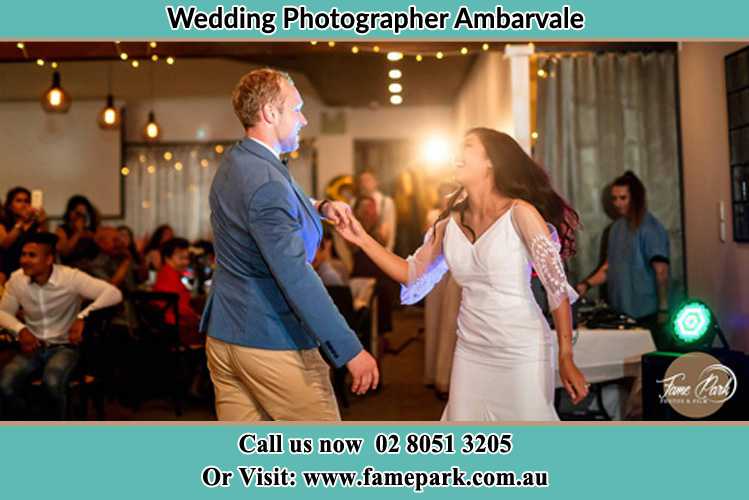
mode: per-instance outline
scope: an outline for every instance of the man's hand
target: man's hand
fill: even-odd
[[[68,339],[71,344],[76,345],[80,344],[83,340],[84,320],[79,318],[77,318],[71,326],[68,335]]]
[[[366,393],[370,389],[376,389],[379,381],[379,371],[375,360],[367,351],[363,350],[346,364],[346,365],[353,378],[351,389],[352,392],[359,395]]]
[[[340,201],[327,201],[322,208],[322,215],[331,221],[334,225],[338,226],[340,225],[347,226],[353,216],[352,211],[350,206],[344,202]]]
[[[19,340],[22,352],[26,354],[30,354],[36,351],[40,347],[40,343],[36,336],[27,328],[23,328],[19,334]]]

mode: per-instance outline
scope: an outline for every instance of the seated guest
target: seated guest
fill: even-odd
[[[25,243],[31,235],[43,230],[46,222],[46,215],[43,209],[38,210],[31,207],[31,194],[28,189],[21,187],[15,187],[8,192],[3,210],[2,222],[0,226],[0,266],[0,274],[4,275],[5,279],[9,278],[12,273],[20,267],[20,258],[22,249]]]
[[[97,253],[94,238],[100,220],[98,212],[88,199],[81,195],[74,195],[68,200],[62,223],[57,229],[58,243],[57,249],[63,263],[70,266],[77,267],[81,260],[94,257]]]
[[[323,235],[320,246],[312,263],[313,267],[321,279],[325,286],[347,286],[349,279],[347,270],[343,262],[333,257],[333,237],[327,230]]]
[[[21,258],[21,270],[15,271],[7,283],[5,292],[0,301],[0,327],[11,331],[19,339],[21,351],[4,368],[0,377],[0,390],[8,403],[8,408],[17,410],[23,401],[18,397],[23,384],[35,373],[41,372],[43,384],[56,406],[58,418],[64,418],[66,414],[68,379],[78,360],[78,347],[82,340],[85,319],[93,311],[115,305],[122,301],[122,295],[119,290],[104,281],[93,278],[81,271],[62,265],[55,264],[57,237],[49,233],[38,233],[29,237],[23,248]],[[24,322],[19,321],[16,316],[20,308],[24,309]],[[91,304],[81,311],[82,299],[92,300]]]
[[[353,249],[353,269],[350,277],[372,277],[377,279],[376,291],[378,299],[378,325],[379,333],[383,334],[392,331],[392,311],[395,300],[398,294],[398,285],[385,274],[366,254],[357,247]],[[380,222],[375,199],[367,196],[358,197],[353,208],[354,215],[360,222],[366,232],[384,246],[387,237],[379,229]]]
[[[619,217],[609,230],[606,261],[591,275],[575,287],[582,296],[591,288],[607,282],[610,305],[615,310],[636,319],[655,330],[667,321],[669,306],[669,238],[666,229],[647,209],[645,187],[635,174],[628,171],[612,183],[611,196]]]
[[[132,263],[132,268],[137,282],[141,283],[147,279],[147,269],[145,265],[145,261],[141,252],[136,244],[133,232],[129,226],[123,225],[116,227],[122,243],[127,250]]]
[[[133,257],[120,236],[119,232],[114,227],[102,226],[97,229],[94,240],[97,246],[95,255],[84,259],[79,262],[79,268],[92,276],[104,280],[126,292],[133,291],[137,285],[137,281],[134,269]]]
[[[172,238],[162,246],[161,252],[163,265],[159,271],[153,290],[160,292],[169,292],[178,294],[180,340],[183,345],[189,346],[205,344],[205,336],[199,333],[198,328],[201,316],[191,307],[191,293],[181,281],[182,274],[187,270],[190,263],[189,244],[187,240],[180,238]],[[172,312],[168,311],[165,320],[169,324],[175,324],[176,320]]]
[[[356,178],[357,186],[357,193],[359,197],[367,197],[373,200],[374,204],[374,209],[377,219],[376,230],[382,243],[388,250],[393,251],[395,244],[397,230],[396,223],[396,213],[395,204],[393,198],[382,193],[379,189],[379,183],[375,173],[369,170],[365,170],[358,174]],[[353,204],[356,205],[356,199]]]
[[[159,271],[162,265],[161,252],[161,247],[168,241],[174,238],[174,230],[168,225],[162,225],[157,227],[144,250],[145,265],[149,271]]]

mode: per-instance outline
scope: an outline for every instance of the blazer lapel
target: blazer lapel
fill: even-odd
[[[319,215],[302,189],[297,184],[291,175],[286,165],[269,150],[250,138],[246,138],[241,141],[240,145],[257,155],[268,161],[288,180],[300,203],[312,220],[318,233],[318,237],[322,237],[322,225]]]

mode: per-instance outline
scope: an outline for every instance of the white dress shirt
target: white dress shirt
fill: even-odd
[[[84,319],[90,312],[117,304],[122,301],[122,294],[117,288],[103,280],[94,278],[79,270],[61,265],[54,265],[52,273],[48,281],[42,287],[35,283],[19,269],[12,274],[6,285],[5,291],[0,302],[0,327],[10,330],[17,336],[23,328],[27,328],[39,339],[51,344],[59,344],[68,342],[68,331],[77,318]],[[83,298],[94,301],[81,312],[80,308]],[[25,324],[16,318],[19,307],[23,308]]]
[[[250,139],[264,147],[270,151],[276,158],[280,159],[280,154],[276,151],[270,146],[264,142],[258,139],[253,137],[249,137],[249,140]]]

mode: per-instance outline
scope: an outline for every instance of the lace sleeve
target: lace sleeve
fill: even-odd
[[[442,250],[442,243],[445,227],[448,219],[437,224],[436,232],[431,228],[427,231],[422,246],[407,258],[408,266],[408,283],[401,285],[401,303],[409,305],[414,304],[422,300],[441,279],[448,270],[447,264],[444,258]]]
[[[513,210],[513,223],[527,249],[534,267],[547,294],[550,310],[555,310],[561,305],[566,297],[571,305],[577,300],[578,295],[568,282],[566,276],[560,254],[561,246],[559,242],[557,233],[553,226],[546,223],[534,207],[524,203],[519,203]]]

